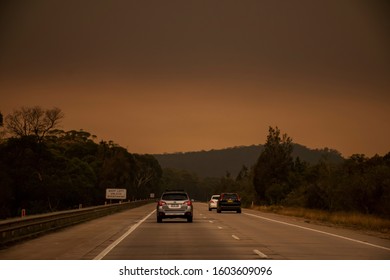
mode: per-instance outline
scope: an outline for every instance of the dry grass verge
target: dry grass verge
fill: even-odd
[[[345,227],[374,232],[378,233],[382,237],[390,239],[390,220],[381,218],[376,216],[362,214],[358,213],[338,212],[331,212],[320,210],[301,208],[295,208],[279,206],[255,206],[251,209],[266,212],[270,212],[285,215],[304,218],[312,222],[316,222]]]

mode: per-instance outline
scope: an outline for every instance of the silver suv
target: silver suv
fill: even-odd
[[[156,211],[157,217],[157,222],[161,223],[163,219],[170,218],[186,218],[188,223],[193,221],[193,205],[191,200],[186,192],[182,191],[167,191],[162,194],[160,199],[157,203]]]

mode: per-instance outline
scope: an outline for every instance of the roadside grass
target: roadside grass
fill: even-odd
[[[308,222],[316,222],[352,228],[361,230],[365,230],[377,232],[383,234],[390,236],[390,220],[375,216],[371,215],[367,215],[358,213],[340,212],[330,212],[321,210],[301,208],[286,207],[280,206],[253,206],[251,209],[266,212],[270,212],[285,215],[303,218],[308,220]]]

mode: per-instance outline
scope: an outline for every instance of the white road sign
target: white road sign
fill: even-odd
[[[126,194],[126,189],[106,189],[106,199],[126,199],[127,193]]]

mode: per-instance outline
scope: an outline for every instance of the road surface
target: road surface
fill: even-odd
[[[377,237],[356,231],[314,224],[306,222],[302,219],[243,209],[243,213],[225,212],[219,214],[214,210],[209,212],[206,203],[194,203],[194,220],[192,224],[180,219],[164,220],[162,224],[156,222],[155,211],[155,205],[151,204],[77,225],[8,247],[0,250],[0,259],[7,260],[50,260],[54,259],[65,260],[86,260],[99,259],[122,260],[132,259],[143,260],[165,259],[170,260],[236,260],[268,259],[281,260],[339,260],[343,259],[354,260],[390,260],[390,240]]]

